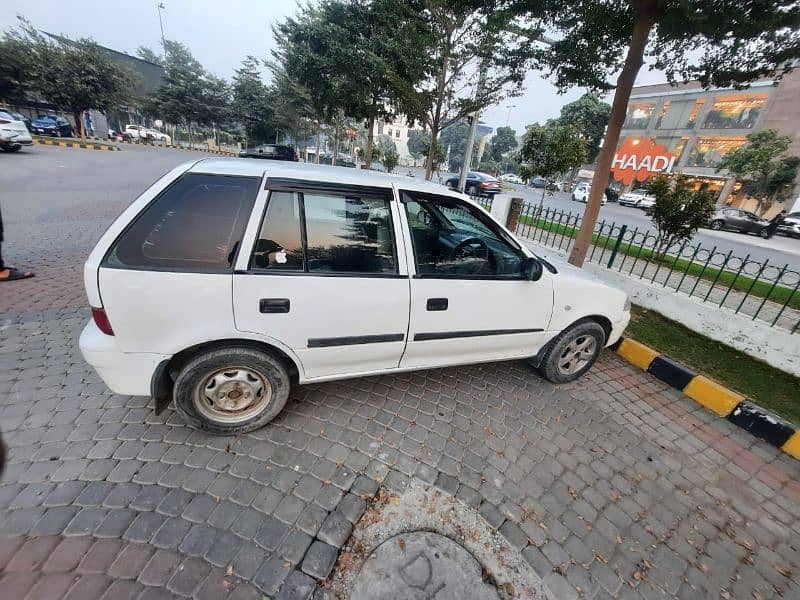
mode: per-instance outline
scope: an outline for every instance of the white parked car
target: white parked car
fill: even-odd
[[[572,200],[585,203],[588,203],[589,194],[591,189],[589,184],[581,183],[583,184],[578,184],[572,193]],[[601,204],[604,205],[607,203],[607,198],[605,193],[603,193]]]
[[[0,149],[7,152],[15,152],[21,149],[22,146],[27,146],[32,145],[32,138],[24,122],[15,116],[4,110],[0,110]]]
[[[129,133],[132,139],[149,138],[157,142],[163,143],[167,145],[171,145],[171,137],[157,130],[138,125],[134,125],[128,124],[125,129],[125,133]]]
[[[527,358],[549,381],[572,382],[591,367],[602,348],[618,340],[630,318],[627,295],[573,269],[557,268],[533,253],[466,196],[417,179],[349,169],[247,159],[208,158],[174,168],[138,197],[105,232],[85,263],[84,278],[93,317],[79,337],[82,354],[115,393],[153,396],[160,411],[170,400],[191,425],[223,435],[253,430],[274,419],[287,401],[290,385],[487,361]]]
[[[655,197],[648,194],[646,190],[642,189],[634,190],[621,195],[619,199],[619,205],[630,206],[643,209],[650,208],[655,205]]]
[[[502,175],[499,179],[506,182],[518,184],[522,184],[523,182],[521,178],[515,174],[510,173],[508,174]]]

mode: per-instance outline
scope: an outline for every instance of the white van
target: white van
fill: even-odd
[[[153,396],[160,411],[174,398],[176,409],[194,426],[220,434],[244,432],[263,426],[279,413],[287,400],[290,385],[485,361],[528,359],[551,382],[571,382],[589,369],[603,347],[616,342],[629,321],[629,304],[625,293],[588,278],[576,269],[558,269],[528,250],[481,208],[462,195],[424,181],[350,169],[248,159],[210,158],[180,166],[157,181],[122,213],[100,240],[85,264],[85,284],[93,315],[79,339],[83,356],[115,393]]]

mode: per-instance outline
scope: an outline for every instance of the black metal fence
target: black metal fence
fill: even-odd
[[[665,245],[655,231],[628,227],[609,220],[602,220],[595,224],[591,248],[586,259],[631,277],[639,278],[700,300],[733,310],[734,313],[797,333],[800,328],[800,272],[786,264],[771,264],[769,260],[755,260],[748,255],[744,257],[691,241]],[[582,221],[582,214],[525,204],[522,209],[516,232],[521,237],[558,250],[569,251]]]

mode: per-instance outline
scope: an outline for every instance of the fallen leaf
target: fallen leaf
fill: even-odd
[[[402,539],[398,539],[398,544],[401,550],[404,551],[405,551],[406,545],[405,541]]]

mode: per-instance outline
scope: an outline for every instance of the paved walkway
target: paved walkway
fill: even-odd
[[[534,569],[556,598],[800,598],[800,464],[699,407],[607,352],[580,383],[556,387],[540,379],[524,362],[504,362],[306,386],[295,389],[283,415],[260,431],[230,438],[214,437],[187,428],[171,409],[156,418],[147,398],[113,396],[80,358],[75,341],[88,315],[81,283],[81,261],[118,206],[117,201],[51,209],[43,198],[28,222],[24,205],[11,208],[16,241],[11,257],[38,272],[36,278],[0,288],[0,426],[10,451],[10,463],[0,483],[0,588],[7,598],[153,598],[175,596],[203,598],[307,598],[332,568],[338,552],[379,486],[399,494],[414,480],[433,485],[478,511]],[[113,158],[125,153],[82,153]],[[58,218],[67,241],[60,244]]]

